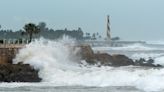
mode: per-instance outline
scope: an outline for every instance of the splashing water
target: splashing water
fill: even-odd
[[[82,66],[81,63],[82,63],[76,55],[76,54],[79,50],[79,48],[74,49],[69,46],[68,43],[74,44],[74,41],[70,40],[65,40],[53,41],[42,39],[33,42],[28,45],[19,51],[19,52],[14,60],[14,63],[22,62],[25,64],[29,64],[35,68],[35,69],[39,69],[39,75],[43,80],[43,82],[49,83],[53,83],[54,86],[74,86],[78,85],[85,86],[94,86],[98,87],[115,86],[133,86],[139,89],[147,91],[155,91],[164,90],[164,69],[148,69],[139,67],[135,67],[131,66],[115,68],[113,67],[100,67],[92,66],[86,65],[88,66]],[[84,60],[83,63],[85,62]]]
[[[119,47],[95,47],[92,49],[99,50],[114,50],[118,51],[116,50],[121,51],[148,51],[153,50],[151,51],[156,50],[164,50],[163,48],[158,48],[145,46],[142,44],[137,43],[135,44],[130,45]]]

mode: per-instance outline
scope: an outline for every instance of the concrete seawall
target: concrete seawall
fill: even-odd
[[[18,52],[18,50],[24,47],[26,45],[18,44],[0,44],[0,64],[12,63],[12,60]]]

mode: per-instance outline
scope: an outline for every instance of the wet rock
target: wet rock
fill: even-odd
[[[113,65],[114,60],[112,56],[106,53],[96,53],[98,54],[94,54],[94,61],[95,59],[96,63],[100,63],[102,65]]]
[[[139,66],[157,67],[163,67],[160,65],[156,65],[154,64],[154,60],[152,59],[146,60],[142,58],[138,60],[134,61],[126,56],[124,55],[116,54],[118,55],[112,55],[105,53],[94,53],[90,46],[88,45],[82,45],[77,47],[80,47],[81,50],[79,51],[81,52],[77,53],[81,55],[81,59],[86,61],[87,63],[92,64],[96,64],[113,66],[126,66],[130,65]]]
[[[111,56],[113,57],[113,63],[112,64],[116,66],[121,66],[134,65],[134,64],[133,60],[124,55],[115,55]]]
[[[143,66],[156,67],[162,67],[162,65],[156,64],[154,64],[154,60],[150,58],[151,59],[146,60],[143,58],[138,59],[140,60],[135,60],[135,62],[134,62],[136,66]]]
[[[80,48],[80,51],[76,54],[78,54],[78,56],[82,57],[79,59],[83,60],[87,60],[85,61],[90,64],[94,64],[97,62],[93,59],[95,59],[94,53],[90,46],[88,45],[81,45],[76,47]]]
[[[79,46],[81,50],[80,52],[81,56],[81,59],[85,60],[87,63],[92,64],[96,64],[101,63],[99,64],[104,65],[119,66],[134,65],[134,63],[132,59],[130,59],[124,55],[113,55],[113,56],[106,53],[94,53],[90,46],[89,45],[85,45],[83,46]]]
[[[31,65],[25,64],[20,65],[16,64],[0,64],[0,81],[3,82],[40,82],[41,80],[42,79],[38,77],[38,71],[33,69],[32,67],[29,66]]]

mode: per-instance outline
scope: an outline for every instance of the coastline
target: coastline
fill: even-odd
[[[21,61],[17,64],[13,64],[12,60],[13,60],[18,52],[18,50],[25,47],[25,45],[21,45],[15,44],[17,45],[6,45],[5,49],[4,47],[0,48],[0,81],[3,82],[39,82],[43,79],[39,78],[38,71],[40,70],[35,70],[33,67],[28,64],[23,64],[23,61]],[[74,55],[79,55],[81,58],[78,60],[85,60],[87,64],[92,65],[99,64],[99,66],[107,66],[116,67],[134,65],[132,66],[150,67],[154,68],[155,67],[164,67],[160,65],[155,65],[153,64],[154,60],[150,59],[148,60],[144,60],[146,59],[140,58],[140,59],[135,61],[128,57],[122,54],[112,55],[111,55],[107,53],[94,53],[94,52],[91,47],[92,46],[86,45],[76,45],[78,46],[69,47],[74,49],[71,50],[75,50],[76,48],[80,48],[80,52],[78,52]]]

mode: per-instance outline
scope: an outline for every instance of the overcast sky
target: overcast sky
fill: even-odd
[[[106,23],[105,19],[108,14],[110,14],[111,18],[111,26],[112,36],[120,36],[122,39],[127,40],[164,40],[164,0],[0,0],[0,25],[1,23],[3,29],[12,29],[17,30],[21,29],[24,25],[25,23],[32,22],[37,23],[43,21],[47,23],[48,27],[56,29],[62,29],[66,28],[69,29],[76,29],[80,26],[84,32],[98,32],[104,35],[105,35]]]

